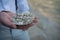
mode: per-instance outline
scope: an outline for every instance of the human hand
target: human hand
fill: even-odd
[[[32,22],[26,25],[17,25],[17,29],[27,30],[28,29],[33,26],[33,25],[37,23],[37,17],[35,16]]]
[[[15,30],[16,26],[16,25],[12,23],[11,17],[14,15],[12,12],[7,11],[4,11],[0,12],[0,23],[7,27],[12,28],[14,28]]]

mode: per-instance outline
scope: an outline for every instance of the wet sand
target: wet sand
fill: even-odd
[[[31,6],[31,11],[34,15],[38,16],[38,23],[32,27],[28,30],[30,35],[31,40],[60,40],[60,30],[59,32],[60,28],[60,4],[59,6],[60,1],[59,0],[55,1],[57,0],[53,1],[55,0],[51,1],[53,0],[29,0],[30,8]],[[58,4],[58,5],[57,6],[57,4]]]

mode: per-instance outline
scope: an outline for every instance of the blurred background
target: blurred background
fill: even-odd
[[[30,9],[31,13],[32,13],[38,17],[38,23],[32,27],[28,30],[29,32],[29,33],[31,40],[60,40],[60,0],[28,0],[30,7]]]

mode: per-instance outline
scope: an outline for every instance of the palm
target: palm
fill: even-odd
[[[20,29],[21,27],[21,29],[26,30],[33,26],[37,21],[37,17],[35,17],[33,21],[31,23],[24,25],[17,25],[18,27],[16,28]]]

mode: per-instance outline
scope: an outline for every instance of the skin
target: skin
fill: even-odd
[[[37,23],[37,17],[35,17],[33,21],[29,24],[25,25],[19,25],[19,26],[15,24],[14,25],[11,19],[11,18],[14,14],[12,12],[6,11],[8,12],[0,12],[0,23],[7,27],[14,29],[19,29],[26,30],[33,26],[33,25]]]

